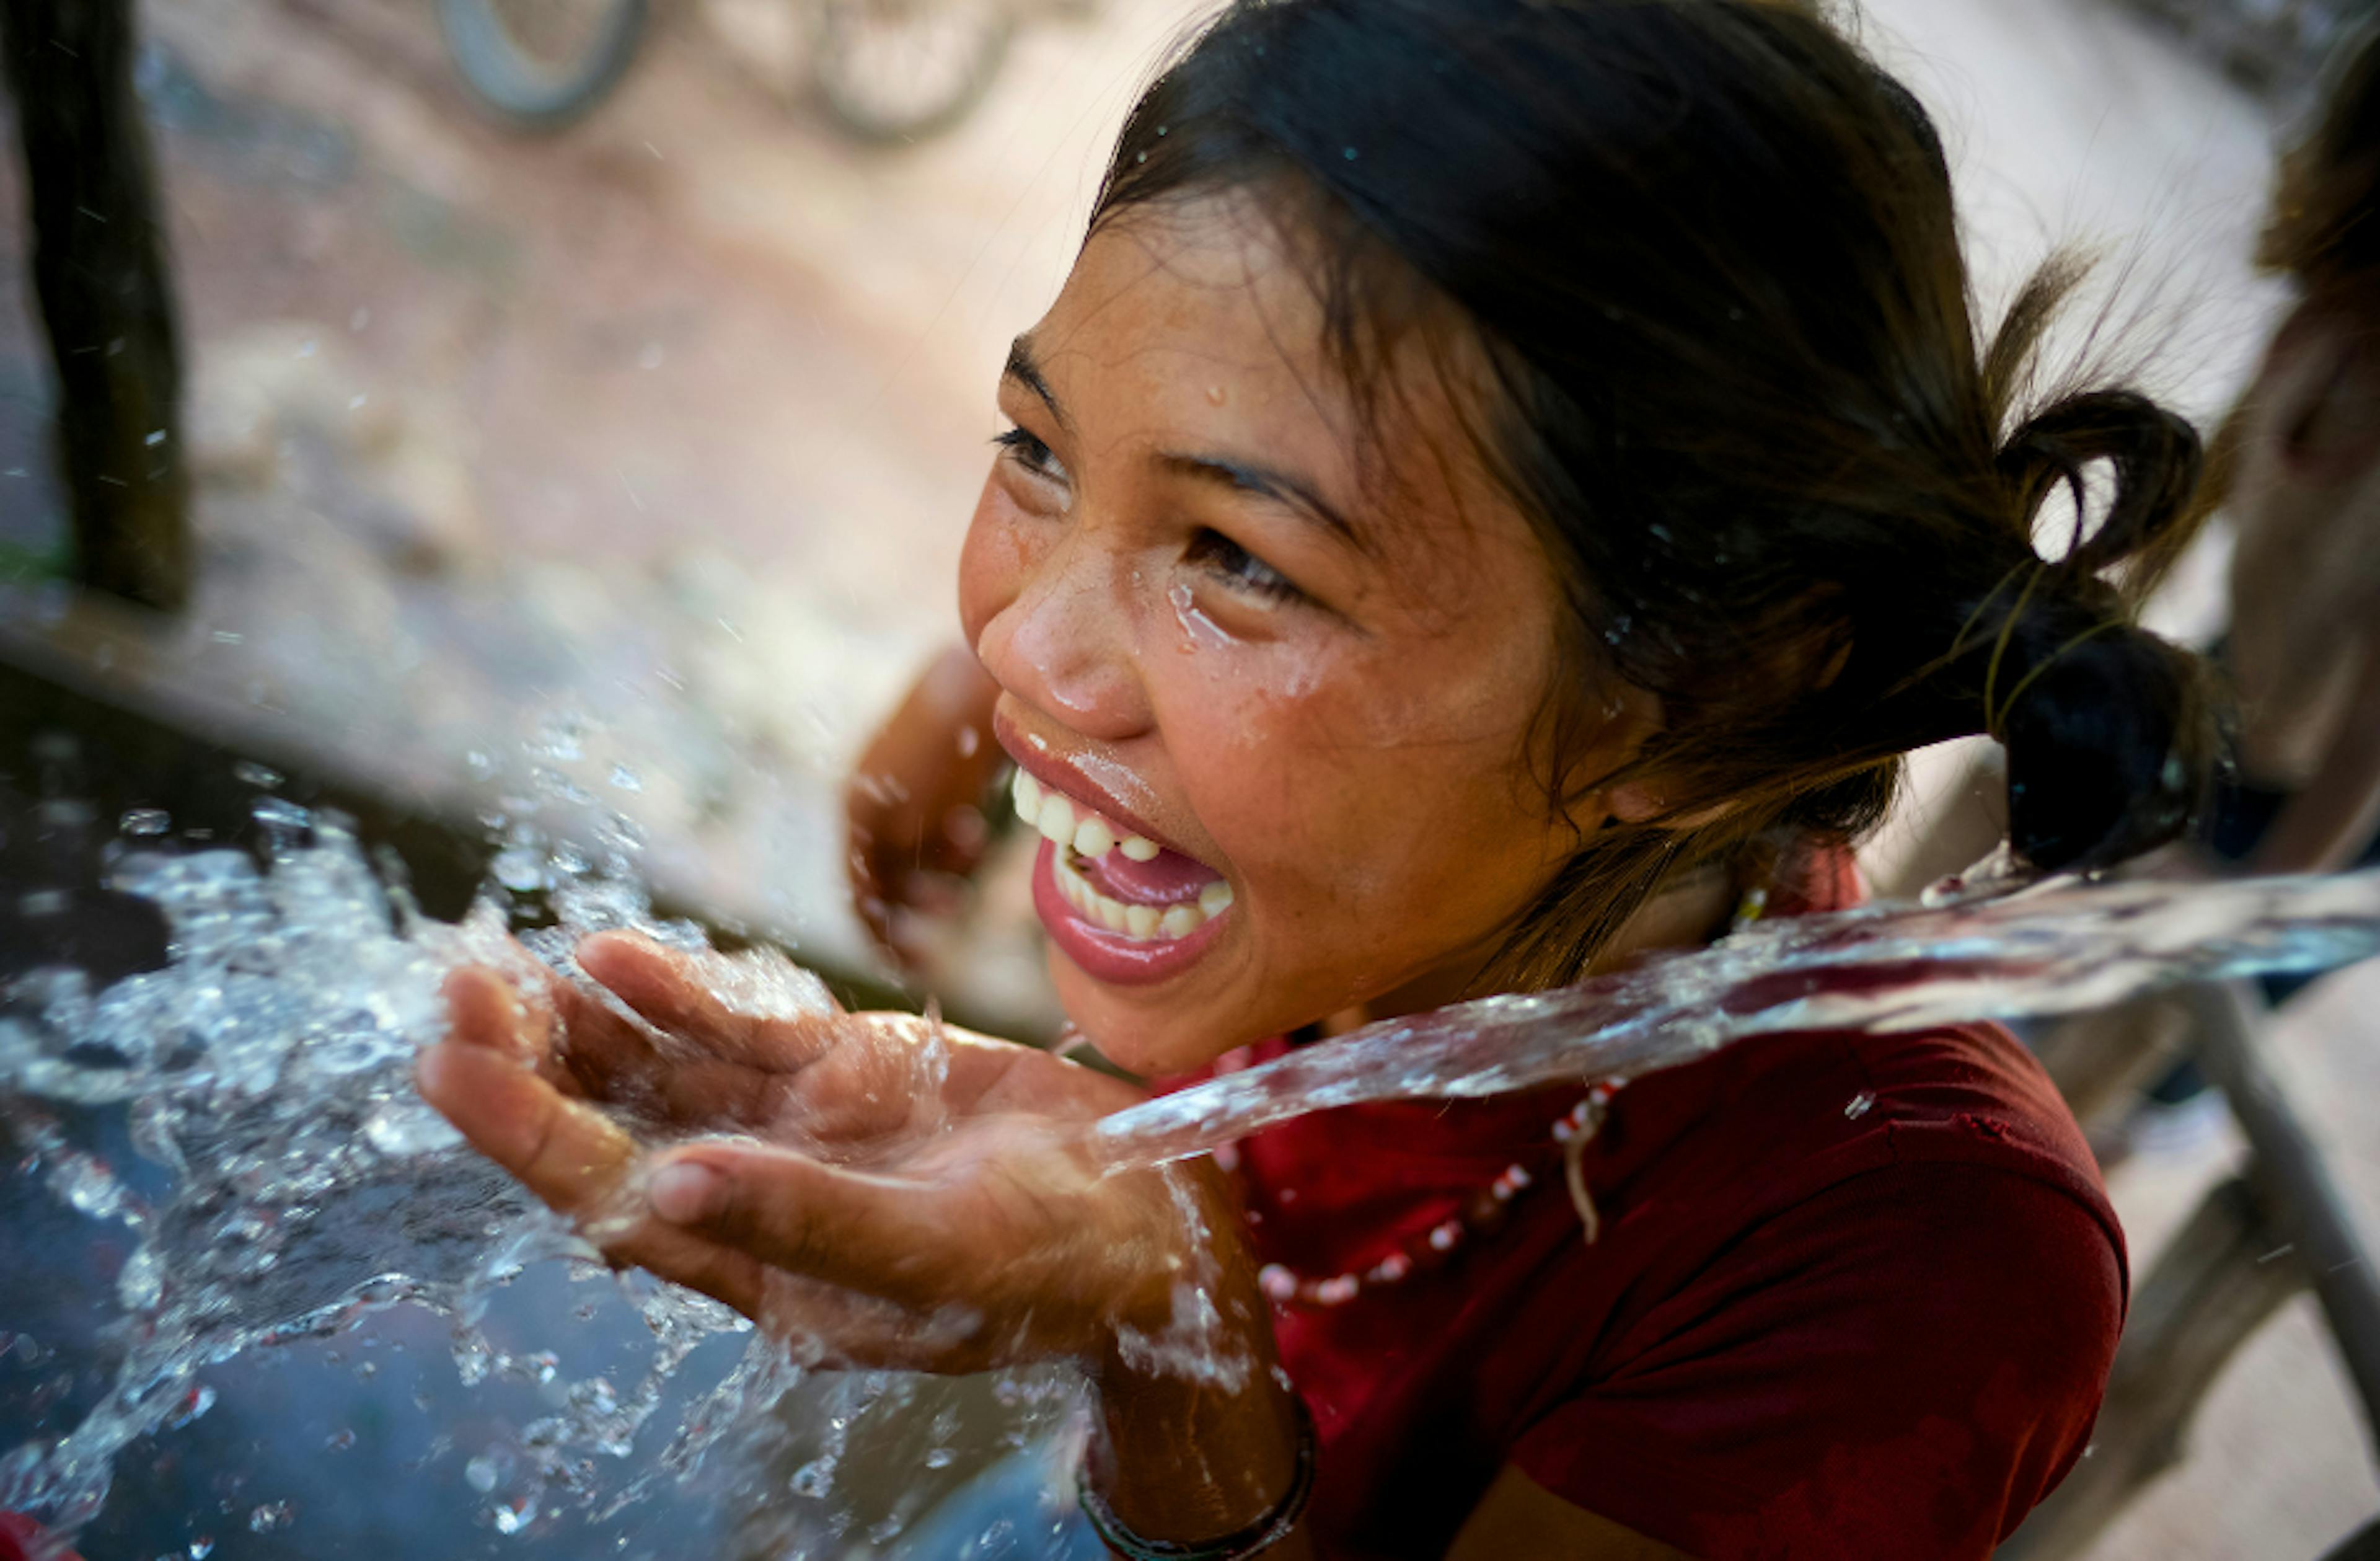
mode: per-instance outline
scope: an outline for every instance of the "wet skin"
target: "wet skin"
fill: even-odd
[[[986,483],[962,557],[961,606],[967,636],[1001,690],[993,727],[1003,747],[1042,782],[1205,864],[1231,884],[1232,906],[1189,964],[1151,983],[1101,980],[1054,941],[1049,966],[1068,1015],[1113,1059],[1139,1073],[1163,1076],[1355,1005],[1404,1008],[1455,996],[1599,814],[1591,797],[1566,820],[1548,816],[1530,729],[1553,674],[1560,602],[1552,568],[1530,527],[1473,452],[1420,332],[1396,356],[1401,396],[1367,428],[1324,347],[1314,292],[1253,201],[1234,195],[1126,214],[1090,239],[1053,309],[1020,340],[999,396],[1014,429]],[[1614,764],[1644,733],[1640,701],[1625,701],[1598,740]]]
[[[1489,483],[1418,335],[1393,356],[1385,418],[1366,430],[1318,344],[1317,304],[1253,201],[1226,197],[1136,213],[1092,238],[1052,311],[1025,337],[1000,395],[1014,424],[980,499],[964,555],[961,603],[969,638],[998,687],[998,740],[1040,780],[1220,874],[1233,898],[1160,981],[1099,980],[1058,950],[1050,967],[1069,1013],[1112,1057],[1143,1073],[1171,1073],[1358,1003],[1377,1011],[1445,1002],[1466,985],[1583,831],[1660,808],[1642,786],[1589,794],[1550,817],[1528,736],[1555,665],[1559,600],[1552,570],[1521,514]],[[1047,1054],[890,1014],[755,1018],[722,1005],[697,958],[616,933],[583,943],[578,963],[638,1016],[633,1021],[528,959],[455,975],[451,1037],[423,1055],[420,1089],[471,1140],[613,1256],[707,1291],[832,1358],[941,1372],[1059,1357],[1082,1361],[1099,1388],[1116,1511],[1142,1532],[1188,1538],[1237,1529],[1286,1486],[1295,1442],[1288,1399],[1271,1379],[1272,1333],[1227,1189],[1209,1161],[1184,1167],[1198,1230],[1155,1173],[1089,1176],[1074,1134],[1138,1091]],[[1124,1359],[1117,1329],[1165,1330],[1183,1275],[1201,1274],[1224,1322],[1213,1348],[1252,1368],[1236,1389],[1196,1384]],[[1600,1524],[1504,1482],[1473,1522],[1487,1554],[1520,1554],[1495,1537],[1539,1522]],[[1620,689],[1578,765],[1591,775],[1621,762],[1658,720],[1657,702]],[[1693,939],[1723,905],[1700,888],[1648,909],[1626,944]],[[1604,1526],[1564,1529],[1563,1554],[1633,1555]],[[1270,1554],[1311,1554],[1297,1533]]]

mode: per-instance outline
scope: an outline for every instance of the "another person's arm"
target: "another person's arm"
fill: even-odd
[[[880,945],[897,962],[907,963],[915,953],[912,919],[948,912],[955,899],[951,889],[979,864],[990,832],[979,806],[1006,758],[990,735],[990,715],[999,690],[968,649],[953,645],[929,665],[863,753],[844,791],[850,874],[856,909]]]
[[[2380,830],[2380,635],[2368,636],[2354,689],[2328,747],[2313,774],[2282,808],[2249,860],[2253,871],[2266,873],[2334,872],[2353,862]]]

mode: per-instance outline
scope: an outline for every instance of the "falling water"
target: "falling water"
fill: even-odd
[[[423,920],[379,876],[341,823],[268,796],[256,803],[268,859],[161,839],[162,820],[127,818],[112,885],[155,904],[171,927],[169,962],[99,989],[75,970],[46,970],[0,988],[0,1126],[51,1197],[91,1225],[119,1229],[129,1250],[113,1278],[112,1380],[60,1434],[37,1436],[0,1457],[0,1509],[35,1510],[69,1531],[102,1511],[127,1450],[206,1413],[213,1368],[269,1347],[344,1337],[399,1308],[443,1319],[460,1382],[531,1384],[544,1410],[468,1470],[494,1533],[548,1531],[564,1506],[598,1524],[718,1465],[722,1442],[768,1423],[798,1446],[797,1469],[736,1498],[808,1513],[769,1543],[771,1555],[885,1554],[929,1489],[954,1482],[952,1414],[910,1377],[804,1372],[801,1357],[702,1297],[639,1276],[611,1277],[579,1238],[471,1155],[411,1091],[410,1062],[443,1024],[438,987],[450,968],[511,949],[501,887],[458,927]],[[2198,885],[2064,883],[1762,923],[1706,950],[1661,957],[1560,992],[1507,996],[1398,1019],[1118,1114],[1092,1129],[1094,1150],[1115,1165],[1173,1160],[1305,1111],[1389,1097],[1482,1095],[1560,1079],[1621,1079],[1692,1060],[1749,1035],[1815,1028],[1900,1029],[2095,1007],[2172,982],[2331,966],[2380,951],[2380,873]],[[571,1374],[548,1349],[500,1347],[488,1318],[516,1281],[560,1268],[577,1284],[619,1290],[650,1338],[634,1378]],[[578,935],[629,925],[683,948],[702,946],[698,929],[657,919],[626,875],[522,846],[497,860],[499,884],[544,890],[556,922],[523,941],[565,974]],[[984,1445],[1043,1438],[1075,1411],[1076,1385],[1048,1372],[1008,1374]],[[752,957],[737,983],[772,1002],[815,1003],[816,983],[782,960]],[[898,1452],[889,1498],[848,1479],[849,1453],[870,1427]],[[260,1502],[244,1525],[263,1534],[305,1518]],[[133,1155],[110,1164],[91,1124],[113,1121]],[[516,1329],[563,1328],[543,1311]]]
[[[243,849],[185,848],[163,837],[163,818],[127,817],[107,884],[157,906],[169,926],[169,963],[97,990],[79,970],[50,969],[0,986],[0,1138],[18,1153],[9,1243],[41,1273],[74,1273],[33,1229],[29,1175],[61,1206],[128,1239],[111,1288],[77,1299],[115,1315],[112,1380],[65,1432],[0,1450],[0,1511],[31,1512],[69,1534],[99,1516],[136,1441],[183,1432],[216,1406],[213,1371],[243,1356],[347,1338],[398,1313],[439,1323],[458,1384],[480,1394],[519,1388],[478,1445],[437,1433],[423,1457],[462,1463],[479,1529],[497,1536],[551,1535],[567,1546],[565,1515],[610,1537],[614,1518],[708,1476],[707,1502],[679,1492],[680,1543],[702,1530],[692,1515],[774,1509],[776,1531],[752,1545],[772,1557],[866,1554],[975,1463],[956,1427],[993,1452],[1038,1440],[1065,1418],[1079,1390],[1057,1372],[1009,1372],[969,1398],[888,1372],[810,1372],[801,1343],[765,1338],[723,1305],[639,1273],[614,1276],[581,1238],[475,1155],[412,1091],[411,1060],[443,1031],[443,977],[466,960],[517,961],[522,947],[574,976],[571,948],[587,933],[628,926],[684,949],[706,946],[697,927],[658,918],[623,873],[598,872],[573,848],[517,841],[493,863],[496,883],[460,926],[424,919],[379,876],[345,823],[268,795],[254,804],[269,869]],[[732,970],[738,1002],[815,1007],[824,988],[777,955],[752,955]],[[838,1477],[863,1435],[948,1477],[901,1478],[889,1492]],[[271,1534],[308,1520],[298,1503],[241,1500],[214,1515],[219,1526]],[[555,924],[512,938],[507,910],[525,894],[537,894]],[[55,1357],[16,1315],[0,1318],[0,1352]],[[607,1371],[566,1371],[590,1330],[616,1344]],[[186,1554],[205,1555],[216,1543],[200,1524]],[[354,1445],[352,1429],[331,1434],[324,1456]]]
[[[1649,957],[1627,969],[1548,993],[1500,995],[1382,1022],[1109,1116],[1094,1130],[1098,1154],[1114,1165],[1160,1163],[1195,1153],[1304,1113],[1373,1100],[1491,1095],[1560,1081],[1622,1080],[1696,1060],[1725,1045],[1760,1034],[1835,1030],[1905,1031],[1982,1018],[2015,1019],[2094,1010],[2164,986],[2266,972],[2319,970],[2380,953],[2380,869],[2345,875],[2251,879],[2215,884],[2051,882],[2001,895],[1949,883],[1916,907],[1881,902],[1848,911],[1760,921],[1706,948]]]

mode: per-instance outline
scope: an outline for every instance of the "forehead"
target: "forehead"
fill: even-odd
[[[1235,191],[1178,199],[1117,212],[1101,222],[1089,238],[1051,311],[1031,335],[1037,352],[1052,372],[1134,381],[1150,392],[1148,410],[1174,410],[1178,401],[1220,405],[1231,415],[1280,420],[1279,435],[1305,443],[1352,444],[1359,430],[1347,381],[1325,350],[1321,303],[1282,226],[1253,194]],[[1103,404],[1101,411],[1123,414],[1144,403],[1137,400]]]
[[[1325,268],[1319,238],[1298,224],[1293,203],[1236,190],[1182,197],[1110,214],[1091,235],[1053,308],[1027,336],[1029,350],[1096,453],[1116,443],[1223,444],[1294,466],[1389,553],[1430,536],[1447,519],[1523,531],[1526,525],[1491,474],[1479,440],[1492,399],[1486,354],[1452,310],[1386,262]],[[1324,276],[1355,317],[1352,331],[1337,331]]]

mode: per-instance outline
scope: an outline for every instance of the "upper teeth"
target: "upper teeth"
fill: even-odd
[[[1231,885],[1220,878],[1204,885],[1196,901],[1162,907],[1125,903],[1098,890],[1064,852],[1053,863],[1056,883],[1062,896],[1078,909],[1111,931],[1139,940],[1180,938],[1230,907],[1233,898]],[[1016,812],[1053,842],[1070,845],[1077,857],[1095,860],[1115,848],[1135,861],[1152,860],[1161,848],[1145,837],[1118,832],[1109,821],[1081,810],[1063,795],[1045,789],[1020,769],[1012,783]]]
[[[1069,845],[1083,857],[1095,860],[1119,848],[1129,860],[1145,862],[1153,860],[1161,849],[1156,843],[1135,834],[1123,834],[1100,816],[1079,808],[1060,792],[1044,789],[1032,776],[1020,769],[1015,773],[1012,785],[1016,813],[1051,841]]]

